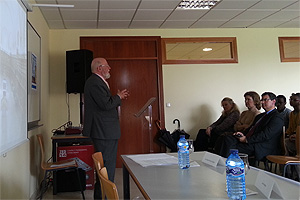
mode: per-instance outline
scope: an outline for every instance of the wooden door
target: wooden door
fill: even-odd
[[[105,57],[111,67],[111,76],[108,80],[112,94],[116,94],[118,89],[128,89],[130,92],[130,97],[126,100],[122,100],[122,105],[119,110],[121,129],[121,138],[119,141],[117,167],[121,167],[120,155],[125,154],[133,154],[155,152],[160,152],[165,149],[156,141],[158,130],[155,124],[155,120],[161,120],[164,125],[162,81],[162,75],[160,49],[160,37],[80,37],[80,48],[92,50],[95,57]],[[142,113],[140,117],[135,116],[148,101],[148,100],[154,97],[155,99],[151,105],[152,109],[152,125],[149,130],[149,123],[147,119],[149,115],[149,107]]]

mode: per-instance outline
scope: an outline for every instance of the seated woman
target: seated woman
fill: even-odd
[[[227,132],[233,132],[234,130],[234,125],[239,118],[240,114],[239,110],[237,106],[231,98],[227,97],[221,101],[221,104],[224,110],[223,110],[222,114],[219,118],[219,119],[209,126],[206,130],[204,129],[200,129],[197,136],[195,143],[195,151],[204,151],[208,150],[208,147],[214,147],[215,143],[217,139],[222,133]]]
[[[244,94],[245,102],[245,106],[249,109],[247,110],[242,112],[239,119],[235,124],[234,127],[234,131],[237,132],[241,132],[247,129],[253,122],[256,115],[260,114],[261,105],[260,98],[259,94],[253,91],[249,91]]]

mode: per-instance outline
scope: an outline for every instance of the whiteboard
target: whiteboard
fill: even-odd
[[[28,123],[40,121],[40,108],[41,104],[40,100],[41,82],[41,39],[39,35],[30,23],[28,21],[28,77]]]

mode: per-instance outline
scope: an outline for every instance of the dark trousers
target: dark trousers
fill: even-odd
[[[206,133],[206,129],[200,129],[197,135],[197,137],[194,145],[195,151],[206,151],[210,148],[212,148],[213,149],[218,138],[222,133],[223,132],[219,132],[212,130],[211,133],[210,138]]]
[[[247,156],[251,156],[254,155],[255,152],[254,147],[253,145],[246,143],[242,143],[235,137],[236,136],[223,134],[218,139],[216,143],[217,144],[215,150],[216,153],[222,156],[227,158],[228,157],[230,153],[230,149],[238,149],[239,153],[244,153],[249,155]]]
[[[102,152],[104,162],[104,166],[106,167],[108,174],[108,178],[113,182],[114,182],[115,170],[116,166],[117,152],[118,141],[117,139],[113,140],[106,140],[96,139],[92,138],[93,144],[94,144],[95,152]],[[101,189],[100,182],[98,178],[98,176],[96,176],[96,182],[94,188],[94,199],[102,199]]]

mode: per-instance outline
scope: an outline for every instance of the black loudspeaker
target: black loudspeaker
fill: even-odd
[[[73,50],[71,51],[66,51],[66,61],[67,89],[67,93],[84,93],[84,85],[86,80],[91,74],[91,63],[93,59],[93,52],[89,50]]]

